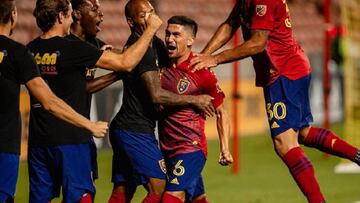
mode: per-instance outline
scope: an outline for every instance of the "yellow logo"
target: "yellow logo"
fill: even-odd
[[[175,178],[169,182],[172,184],[180,185],[179,184],[178,179],[176,178]]]
[[[166,166],[164,159],[162,159],[158,161],[160,168],[165,175],[167,171]]]
[[[292,26],[290,21],[289,18],[286,18],[285,21],[285,26],[289,28],[293,27]]]
[[[271,126],[271,129],[278,128],[280,127],[276,121],[275,120]]]
[[[4,53],[2,52],[0,52],[0,63],[2,63],[4,57]]]
[[[57,58],[57,54],[55,53],[51,53],[53,54],[46,53],[42,56],[38,53],[37,53],[34,58],[35,58],[36,63],[39,65],[55,65],[56,63]]]

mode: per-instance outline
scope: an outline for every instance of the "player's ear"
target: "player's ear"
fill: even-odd
[[[58,20],[57,18],[59,24],[63,24],[61,23],[63,22],[65,18],[65,14],[63,12],[59,12],[58,16]]]
[[[134,22],[133,22],[132,18],[127,18],[127,22],[130,27],[132,28],[134,26]]]
[[[192,46],[195,40],[195,37],[189,37],[187,40],[187,46],[190,46],[188,47]]]
[[[77,10],[73,10],[72,15],[73,21],[76,22],[74,21],[79,21],[81,18],[81,12]]]

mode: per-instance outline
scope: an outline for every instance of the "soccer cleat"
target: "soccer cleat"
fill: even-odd
[[[355,157],[355,161],[360,167],[360,150],[359,150],[356,155]]]

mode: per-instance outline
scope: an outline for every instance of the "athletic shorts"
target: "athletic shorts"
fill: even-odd
[[[165,163],[154,134],[130,132],[122,129],[114,129],[110,128],[110,140],[113,151],[112,182],[115,183],[125,183],[124,182],[136,185],[140,185],[147,184],[150,178],[166,179],[166,170]]]
[[[60,191],[62,187],[63,203],[73,203],[79,201],[84,193],[88,193],[95,194],[95,189],[92,178],[92,171],[91,148],[90,144],[77,144],[73,145],[65,145],[50,147],[29,147],[28,160],[30,187],[30,194],[29,203],[46,203],[55,197],[59,197]]]
[[[205,165],[206,159],[202,151],[201,150],[194,152],[176,155],[173,157],[166,159],[166,164],[168,172],[167,171],[168,177],[168,181],[166,187],[166,191],[185,191],[186,195],[186,201],[190,201],[194,198],[205,193],[201,173]]]
[[[19,162],[19,154],[9,153],[0,153],[0,202],[5,202],[6,200],[9,202],[13,202],[14,197],[16,188],[16,184],[18,176]]]
[[[297,131],[304,127],[308,126],[313,120],[310,107],[309,94],[309,87],[311,79],[310,75],[301,78],[297,80],[290,80],[285,77],[281,76],[272,84],[269,86],[264,88],[264,94],[266,105],[266,109],[270,128],[272,137],[274,137],[290,129]]]
[[[93,138],[92,138],[90,142],[91,157],[92,163],[92,177],[94,181],[99,178],[98,172],[97,155],[97,149],[96,144]]]

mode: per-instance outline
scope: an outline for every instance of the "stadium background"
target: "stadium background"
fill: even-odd
[[[306,202],[288,173],[273,152],[271,141],[267,134],[267,125],[266,114],[263,107],[262,90],[254,87],[254,73],[251,60],[242,60],[239,64],[239,99],[235,98],[239,107],[237,112],[232,112],[232,65],[223,65],[215,69],[221,87],[227,95],[226,105],[231,117],[235,113],[239,116],[237,125],[241,136],[240,145],[240,173],[234,178],[230,170],[216,165],[216,159],[218,151],[216,139],[216,127],[214,119],[208,119],[206,133],[209,139],[210,154],[208,163],[204,173],[208,194],[212,202],[278,202]],[[360,31],[359,0],[353,0],[333,1],[331,24],[326,26],[323,19],[323,5],[321,1],[313,0],[288,0],[295,37],[309,57],[313,68],[311,94],[311,103],[315,121],[317,125],[322,125],[324,118],[322,77],[323,57],[323,48],[326,28],[331,35],[331,59],[329,63],[331,79],[330,106],[330,123],[337,123],[334,130],[340,134],[346,134],[351,142],[360,147],[359,135],[360,117],[360,85],[359,70],[360,66],[359,53]],[[164,23],[163,27],[158,31],[158,36],[163,38],[166,20],[173,15],[183,15],[190,16],[198,22],[199,30],[194,50],[200,50],[210,38],[220,23],[226,18],[232,7],[232,0],[158,0],[152,2]],[[319,177],[319,181],[329,202],[340,203],[350,203],[360,199],[360,174],[334,174],[334,166],[340,162],[337,158],[327,157],[315,151],[310,151],[310,156],[314,163]],[[123,10],[126,0],[100,0],[101,8],[104,14],[104,20],[99,38],[115,47],[123,47],[130,32],[125,20]],[[98,119],[110,121],[121,105],[122,83],[118,82],[96,94],[93,99],[92,120]],[[40,34],[32,14],[36,0],[17,0],[17,7],[19,16],[18,23],[12,38],[25,44]],[[104,175],[97,181],[98,189],[97,202],[105,202],[111,191],[110,177],[111,161],[111,152],[108,139],[96,140],[100,151],[99,155],[100,173]],[[23,122],[22,141],[22,159],[26,160],[26,150],[29,103],[27,93],[24,88],[21,97],[21,110]],[[21,164],[17,196],[17,202],[27,202],[27,192],[26,161]],[[346,27],[346,34],[334,32],[341,26]],[[144,191],[140,191],[140,195],[135,196],[134,202],[139,202]],[[344,81],[346,92],[342,92],[342,81]],[[98,70],[96,75],[103,75],[105,71]],[[226,47],[232,47],[231,42]],[[279,198],[272,198],[278,194]]]

